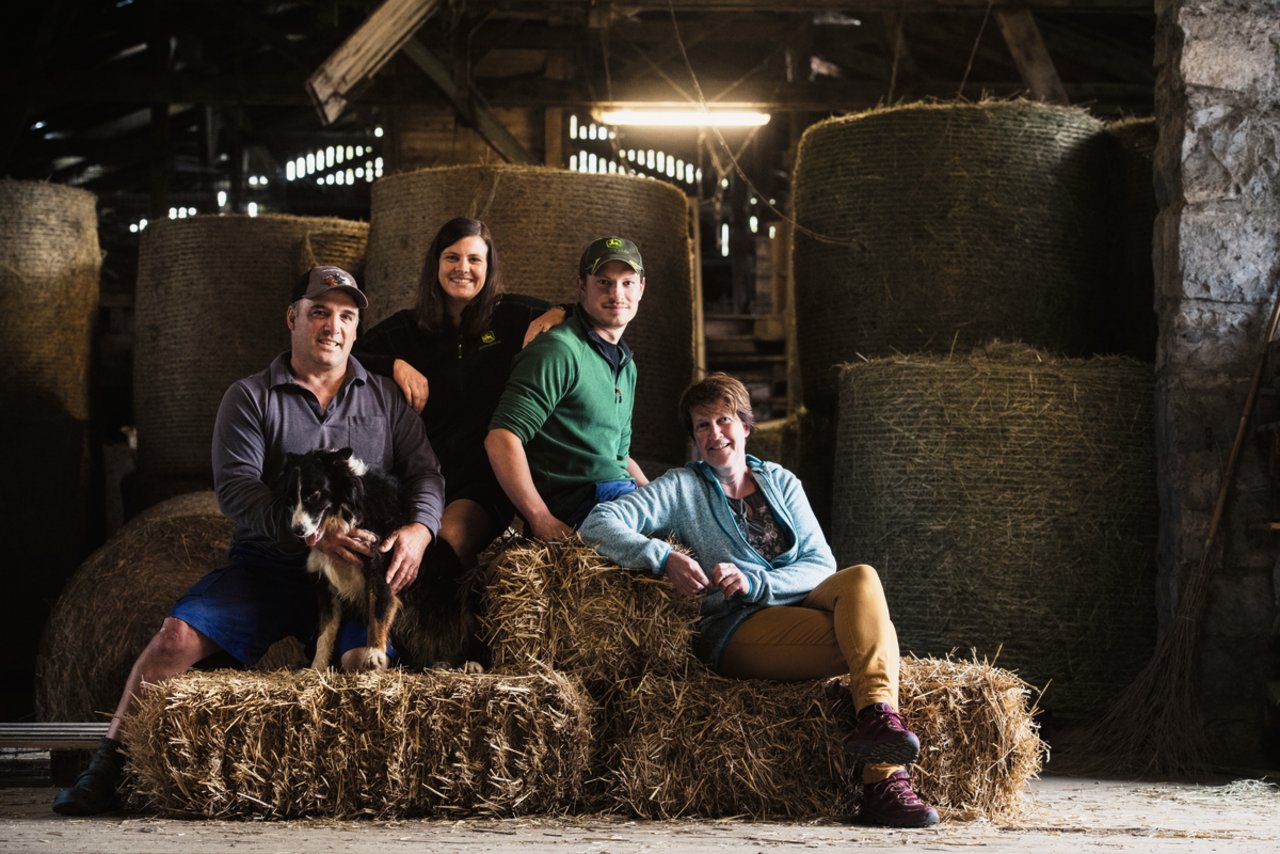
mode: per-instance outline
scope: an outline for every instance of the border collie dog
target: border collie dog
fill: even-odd
[[[347,448],[288,455],[285,471],[285,496],[291,507],[291,530],[311,548],[306,567],[318,575],[319,631],[312,667],[320,670],[329,668],[343,615],[361,616],[368,626],[368,638],[357,668],[364,671],[387,668],[386,649],[389,637],[396,646],[405,667],[472,666],[471,660],[484,660],[475,616],[478,593],[473,574],[465,572],[449,545],[435,537],[425,553],[417,580],[398,596],[391,591],[385,577],[391,553],[377,550],[384,538],[407,522],[406,503],[397,479],[368,467]],[[359,527],[372,532],[378,539],[370,545],[374,555],[354,565],[315,549],[322,537],[352,532]]]

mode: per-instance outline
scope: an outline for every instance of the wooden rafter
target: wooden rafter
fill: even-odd
[[[1070,101],[1030,10],[1024,9],[1001,9],[996,11],[996,16],[1001,32],[1022,78],[1033,99],[1050,103],[1065,104]]]
[[[486,141],[509,162],[520,164],[533,164],[537,162],[525,148],[487,108],[475,100],[468,91],[456,84],[444,63],[428,49],[415,39],[410,39],[402,48],[403,54],[423,71],[450,101],[456,112],[475,128]]]
[[[439,0],[385,0],[316,70],[307,81],[306,85],[325,124],[330,124],[342,114],[354,92],[364,85],[404,46],[439,5]]]

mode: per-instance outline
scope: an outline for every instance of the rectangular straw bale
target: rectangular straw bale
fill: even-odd
[[[914,772],[920,794],[953,819],[987,818],[993,820],[1014,820],[1021,813],[1027,783],[1040,772],[1049,747],[1039,738],[1039,726],[1034,719],[1038,710],[1032,696],[1034,689],[1012,672],[978,660],[964,661],[948,658],[909,658],[902,660],[900,678],[900,703],[912,729],[922,740],[922,757]],[[854,713],[849,695],[840,691],[839,698],[850,706],[840,718],[851,722]]]
[[[855,789],[847,781],[848,766],[821,682],[788,683],[730,679],[707,673],[682,677],[646,675],[619,686],[611,704],[608,737],[602,752],[604,787],[616,807],[646,818],[743,816],[755,819],[803,818],[851,814]]]
[[[503,816],[567,811],[578,802],[592,747],[591,702],[576,681],[555,672],[511,677],[450,671],[339,674],[303,671],[191,673],[147,688],[126,724],[130,775],[138,802],[169,812],[210,817],[397,817],[472,814]]]
[[[842,744],[851,731],[855,712],[845,678],[789,683],[729,679],[709,674],[679,678],[649,675],[622,684],[610,703],[608,736],[601,752],[601,787],[616,808],[649,818],[744,816],[757,819],[853,816],[860,796],[860,775],[847,763]],[[1027,703],[1029,688],[1013,674],[981,663],[932,659],[903,661],[900,683],[903,711],[924,745],[919,765],[912,769],[919,794],[950,820],[1009,819],[1018,816],[1026,783],[1040,770],[1044,749]]]
[[[690,652],[698,608],[693,600],[673,595],[667,582],[632,569],[622,569],[576,537],[552,542],[515,539],[492,560],[482,623],[495,670],[520,673],[547,667],[574,674],[590,687],[649,672],[676,673],[698,664]]]

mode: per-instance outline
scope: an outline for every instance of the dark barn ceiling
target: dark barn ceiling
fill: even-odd
[[[205,212],[218,189],[227,194],[222,210],[243,211],[255,196],[249,180],[261,174],[282,185],[286,161],[317,145],[360,145],[393,110],[408,106],[452,112],[462,102],[462,122],[504,107],[555,108],[586,115],[593,104],[636,100],[752,104],[773,113],[773,121],[735,152],[766,196],[785,196],[791,153],[802,129],[823,117],[921,98],[1011,97],[1029,91],[1028,69],[1014,58],[1028,36],[1004,32],[1013,16],[1031,28],[1030,46],[1047,54],[1062,97],[1104,116],[1150,114],[1152,105],[1154,15],[1149,0],[1025,0],[1017,6],[983,0],[866,0],[862,2],[739,0],[661,0],[619,3],[579,0],[440,0],[415,37],[451,72],[451,88],[432,81],[402,51],[377,72],[333,125],[323,125],[304,82],[380,4],[371,0],[46,0],[5,4],[5,49],[0,58],[0,175],[78,185],[99,194],[103,245],[130,240],[128,225],[189,204]],[[286,198],[273,190],[271,209],[367,217],[368,189],[364,183],[338,195],[295,186]]]

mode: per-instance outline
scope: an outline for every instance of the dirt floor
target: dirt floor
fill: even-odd
[[[394,822],[239,822],[169,819],[123,813],[88,819],[60,818],[48,809],[55,790],[41,786],[0,788],[0,852],[139,852],[227,852],[257,854],[374,851],[383,854],[431,851],[519,852],[526,854],[557,850],[602,854],[641,851],[684,852],[756,852],[859,847],[863,851],[901,851],[906,846],[935,851],[978,847],[993,851],[1280,852],[1280,785],[1246,779],[1205,784],[1137,783],[1050,776],[1032,783],[1027,811],[1017,824],[947,823],[927,830],[892,830],[833,823],[769,823],[716,820],[653,822],[615,818],[418,820]]]

